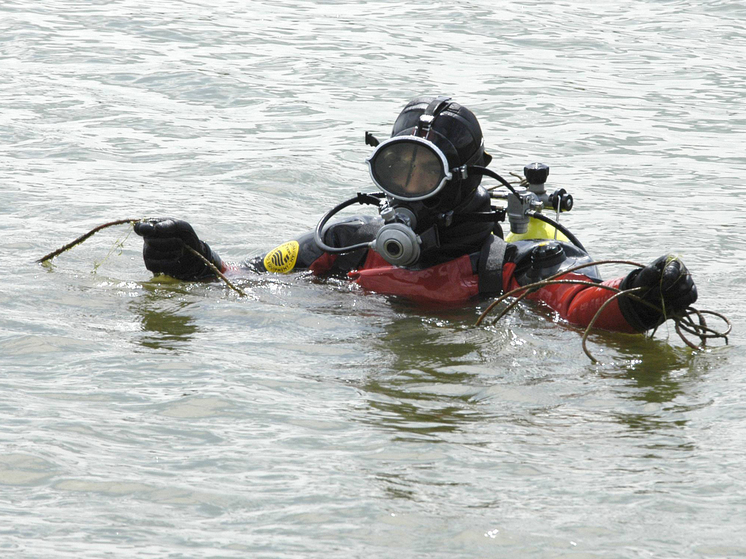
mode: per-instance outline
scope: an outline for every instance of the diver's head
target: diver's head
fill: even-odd
[[[430,264],[478,250],[493,231],[494,222],[462,220],[453,217],[491,211],[490,195],[480,186],[481,174],[464,172],[468,166],[486,166],[492,159],[485,151],[480,125],[472,111],[444,97],[418,97],[407,104],[396,119],[390,138],[380,143],[366,133],[366,142],[377,147],[367,161],[373,181],[387,196],[388,200],[381,214],[387,224],[377,233],[375,248],[389,262],[396,265]]]
[[[482,131],[476,118],[470,110],[444,96],[440,97],[419,97],[409,102],[400,113],[393,126],[391,138],[380,143],[371,157],[367,160],[372,177],[377,186],[392,198],[406,202],[420,202],[431,210],[440,212],[454,209],[468,201],[480,184],[481,175],[463,177],[458,168],[468,165],[486,166],[492,158],[485,152]]]

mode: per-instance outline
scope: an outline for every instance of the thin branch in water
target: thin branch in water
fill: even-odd
[[[690,307],[682,315],[673,317],[675,322],[676,331],[684,342],[694,349],[701,350],[705,349],[707,339],[723,338],[728,345],[728,335],[732,330],[732,324],[729,319],[722,314],[714,311],[704,310],[700,310]],[[705,314],[711,315],[717,317],[725,323],[727,328],[724,332],[720,332],[708,326],[704,317]],[[696,345],[690,342],[683,334],[682,330],[692,335],[699,337],[701,341],[701,345]],[[699,324],[695,324],[691,317],[696,314],[699,319]]]
[[[246,293],[241,289],[234,285],[212,262],[203,255],[194,249],[190,246],[185,244],[184,246],[188,251],[202,259],[205,264],[230,288],[237,292],[241,296],[247,297]]]
[[[624,291],[620,290],[602,304],[595,314],[585,330],[582,339],[582,348],[585,353],[594,363],[599,363],[590,352],[587,347],[587,339],[592,328],[598,318],[606,307],[613,301],[622,296],[628,296],[635,291],[640,291],[645,288],[637,288]]]
[[[106,223],[96,227],[73,241],[46,255],[36,261],[38,263],[44,263],[54,258],[60,254],[83,242],[96,233],[108,227],[129,223],[130,224],[134,224],[142,220],[140,219],[123,219]]]
[[[484,319],[499,303],[512,296],[519,294],[517,298],[492,321],[492,326],[527,296],[546,286],[560,284],[568,284],[585,285],[611,291],[615,294],[604,302],[596,312],[584,332],[582,340],[583,351],[595,363],[599,363],[587,348],[587,339],[593,326],[607,306],[620,297],[628,297],[659,312],[663,313],[664,317],[674,320],[676,331],[684,343],[695,350],[704,350],[707,339],[722,338],[728,343],[728,335],[732,329],[732,323],[723,315],[714,311],[698,310],[691,307],[670,317],[666,315],[664,309],[636,295],[636,293],[645,289],[641,287],[624,290],[589,281],[570,279],[555,279],[574,271],[591,266],[605,264],[624,264],[640,267],[644,266],[635,262],[619,260],[608,260],[588,263],[570,268],[557,273],[544,280],[514,289],[504,294],[490,304],[476,321],[475,326],[480,325]],[[725,322],[727,328],[723,333],[707,326],[704,314],[713,315]],[[701,342],[698,346],[686,338],[683,332],[699,337]],[[700,324],[695,323],[692,319],[692,315],[697,315]]]
[[[80,244],[98,232],[109,227],[125,224],[131,224],[133,225],[143,220],[142,219],[123,219],[105,223],[94,228],[77,238],[73,241],[46,255],[36,261],[38,263],[44,263]],[[193,248],[185,244],[185,248],[202,259],[219,278],[229,287],[238,293],[242,296],[247,297],[246,293],[242,290],[234,285],[214,264]]]

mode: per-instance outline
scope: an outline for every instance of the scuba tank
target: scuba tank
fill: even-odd
[[[493,197],[504,200],[507,204],[506,212],[510,225],[510,232],[505,238],[506,242],[514,244],[517,250],[515,257],[518,266],[516,273],[520,283],[527,284],[542,280],[574,265],[591,262],[590,257],[580,241],[566,228],[559,223],[560,214],[571,210],[573,206],[573,197],[564,189],[559,189],[550,194],[546,189],[546,183],[549,173],[549,167],[541,163],[533,163],[524,167],[525,181],[521,181],[520,187],[510,194],[494,194]],[[600,279],[597,269],[589,266],[584,273],[593,279]],[[553,209],[557,218],[552,219],[542,213],[542,209]]]
[[[564,189],[559,189],[550,194],[546,190],[546,183],[549,173],[549,167],[542,163],[533,163],[524,167],[525,182],[520,183],[526,187],[516,189],[511,195],[501,194],[493,194],[493,198],[507,200],[507,214],[510,226],[510,232],[505,239],[508,243],[523,240],[538,240],[543,239],[570,242],[583,249],[582,244],[565,228],[559,225],[559,219],[560,213],[570,211],[573,206],[573,197]],[[556,220],[551,220],[541,213],[541,209],[553,209],[556,213]]]

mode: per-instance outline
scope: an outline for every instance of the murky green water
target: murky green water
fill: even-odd
[[[741,1],[505,2],[274,2],[6,1],[0,7],[0,552],[7,557],[573,557],[746,557],[746,401],[744,225],[746,158],[746,8]],[[702,294],[697,306],[725,312],[736,325],[729,347],[693,353],[669,327],[652,340],[613,334],[592,335],[590,349],[606,363],[593,366],[581,350],[580,332],[556,323],[543,311],[522,307],[493,328],[471,328],[482,308],[424,309],[301,276],[247,278],[241,285],[251,295],[243,300],[223,286],[156,282],[142,266],[140,241],[124,227],[102,233],[43,268],[32,261],[106,220],[160,215],[186,218],[226,260],[242,260],[313,226],[327,208],[359,191],[372,190],[364,163],[363,131],[385,135],[399,110],[415,94],[447,92],[478,113],[497,172],[519,171],[532,160],[550,164],[552,186],[568,188],[577,206],[565,219],[595,257],[648,261],[670,250],[684,257]]]

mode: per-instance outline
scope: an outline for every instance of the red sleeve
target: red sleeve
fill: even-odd
[[[570,284],[553,284],[542,288],[526,297],[530,299],[540,301],[559,313],[560,317],[575,325],[583,327],[588,326],[597,312],[605,302],[615,295],[615,291],[593,286]],[[618,304],[618,300],[614,300],[606,307],[593,325],[598,328],[628,333],[638,332],[624,319]],[[521,287],[513,277],[514,265],[509,270],[507,266],[504,270],[507,274],[505,292]],[[579,274],[569,273],[556,279],[571,279],[585,281],[592,281],[587,277]],[[600,284],[616,288],[621,284],[623,278],[610,279]]]

